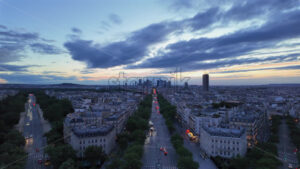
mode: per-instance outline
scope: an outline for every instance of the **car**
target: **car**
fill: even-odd
[[[166,151],[164,151],[164,155],[167,156],[168,152]]]
[[[293,168],[293,166],[290,162],[288,165],[288,168]]]

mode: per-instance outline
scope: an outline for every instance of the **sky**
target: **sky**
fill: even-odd
[[[188,81],[189,84],[202,85],[202,74],[209,73],[211,85],[249,85],[295,83],[300,83],[300,0],[216,0],[211,1],[203,0],[83,0],[0,0],[0,83],[40,84],[70,83],[107,85],[111,79],[125,78],[136,79],[150,77],[184,78],[178,84]]]

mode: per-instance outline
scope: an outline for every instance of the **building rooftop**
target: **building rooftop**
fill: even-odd
[[[241,128],[243,129],[233,129],[225,128],[211,127],[203,126],[203,129],[212,136],[216,136],[231,137],[239,138],[245,133],[245,129]]]
[[[106,125],[104,126],[105,125],[98,127],[97,126],[83,127],[74,127],[72,130],[75,135],[79,137],[89,137],[100,136],[104,136],[111,132],[112,131],[114,127],[111,125]]]

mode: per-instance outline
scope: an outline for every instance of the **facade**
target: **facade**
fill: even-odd
[[[77,127],[73,128],[71,133],[70,140],[69,144],[73,147],[73,149],[77,151],[77,156],[79,157],[83,157],[85,149],[89,146],[101,146],[105,153],[109,154],[115,145],[115,128],[111,125],[106,125],[108,126],[95,127],[97,126],[85,127]]]
[[[121,132],[125,125],[125,123],[127,120],[129,113],[129,112],[124,111],[122,112],[116,113],[106,118],[105,121],[106,124],[110,124],[114,126],[116,130],[115,130],[117,135],[118,134]]]
[[[243,156],[246,154],[247,150],[247,145],[246,134],[244,129],[233,129],[210,127],[203,126],[201,129],[200,141],[200,145],[201,149],[205,151],[208,156],[213,156],[211,157],[220,156],[224,158],[232,158],[238,156]]]
[[[268,138],[265,134],[270,132],[266,132],[266,128],[268,125],[264,113],[258,114],[250,114],[252,115],[242,113],[241,114],[237,114],[232,117],[231,118],[229,123],[232,128],[244,128],[246,131],[247,139],[248,143],[248,147],[251,147],[258,143],[258,141],[263,141],[267,140],[264,138]]]
[[[203,75],[202,79],[203,77],[202,82],[204,84],[202,84],[204,92],[205,91],[209,91],[209,75],[207,74],[203,74]]]

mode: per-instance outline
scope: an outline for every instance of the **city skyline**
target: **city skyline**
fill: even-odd
[[[210,85],[248,85],[300,83],[300,44],[300,29],[300,14],[299,1],[293,0],[283,1],[279,0],[255,1],[248,0],[238,1],[234,0],[209,2],[192,0],[188,1],[177,0],[173,1],[169,0],[161,2],[157,0],[141,1],[133,0],[125,2],[120,0],[113,1],[100,1],[92,0],[84,3],[78,0],[72,1],[60,1],[56,0],[37,2],[32,0],[12,1],[0,0],[0,84],[10,83],[33,84],[45,84],[68,83],[102,85],[106,85],[109,78],[117,77],[120,72],[125,72],[128,77],[174,77],[171,73],[179,69],[183,77],[190,77],[189,85],[202,85],[202,74],[209,74]]]

